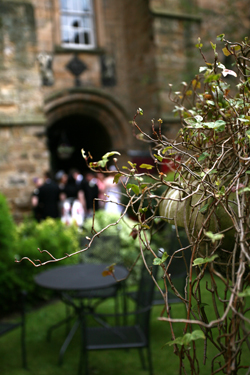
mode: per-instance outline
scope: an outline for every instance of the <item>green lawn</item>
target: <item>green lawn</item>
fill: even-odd
[[[46,341],[46,332],[48,327],[57,322],[65,316],[65,306],[61,301],[56,301],[33,311],[27,313],[27,354],[29,371],[21,369],[20,337],[20,333],[19,329],[12,332],[0,338],[0,375],[73,375],[77,374],[80,349],[80,338],[79,333],[76,334],[69,346],[65,354],[63,363],[61,367],[58,366],[58,356],[60,348],[65,336],[65,325],[53,332],[51,343]],[[164,346],[165,343],[171,340],[170,331],[168,323],[162,322],[157,319],[161,312],[162,306],[157,306],[152,308],[151,323],[151,338],[154,373],[156,375],[179,375],[178,357],[173,354],[173,347]],[[142,370],[137,350],[119,351],[97,351],[89,353],[90,374],[97,375],[129,375],[144,375],[149,373]],[[210,375],[210,361],[216,352],[208,344],[207,357],[207,365],[202,365],[203,349],[204,340],[197,340],[196,344],[198,348],[198,354],[201,359],[200,363],[200,374],[205,375]],[[184,314],[184,308],[181,304],[172,305],[172,316],[176,318],[181,318]],[[113,310],[112,302],[103,303],[101,310],[104,312],[109,312]],[[182,329],[183,325],[175,325],[175,332],[176,336],[183,336]],[[244,352],[244,357],[249,358],[249,352]],[[245,374],[246,370],[240,373]]]

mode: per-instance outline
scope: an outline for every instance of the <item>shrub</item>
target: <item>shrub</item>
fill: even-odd
[[[138,253],[139,247],[139,243],[132,238],[131,233],[136,223],[132,220],[127,217],[125,217],[120,221],[118,226],[110,226],[105,232],[105,234],[112,235],[116,235],[119,233],[120,240],[120,244],[121,248],[119,249],[123,264],[128,267],[131,266],[135,258]],[[117,222],[121,215],[114,213],[110,213],[104,210],[100,210],[95,213],[94,222],[94,230],[97,232],[106,227],[110,224]],[[86,236],[91,237],[93,220],[94,219],[90,218],[85,221],[82,235],[83,239]],[[133,277],[130,278],[130,283],[134,283],[138,278],[138,274],[137,270],[133,273]],[[87,241],[84,241],[84,245],[85,245]]]
[[[29,262],[23,262],[20,264],[15,263],[15,258],[19,259],[27,255],[33,261],[39,258],[44,261],[50,257],[45,252],[40,255],[38,248],[45,250],[47,249],[58,258],[79,250],[79,233],[78,229],[75,225],[69,226],[65,226],[60,220],[56,220],[49,218],[39,223],[29,218],[25,219],[24,222],[16,226],[13,221],[4,197],[0,195],[1,214],[0,217],[1,248],[0,263],[0,292],[1,314],[2,315],[15,310],[16,306],[21,290],[26,290],[28,303],[32,306],[53,296],[53,292],[38,287],[34,281],[34,276],[43,270],[35,267]],[[65,264],[77,263],[77,257],[69,257],[62,262]],[[46,265],[46,269],[56,265],[50,264]]]
[[[15,240],[15,234],[16,234],[14,222],[10,213],[10,210],[6,200],[5,196],[0,193],[0,262],[8,260],[13,259],[13,247]]]

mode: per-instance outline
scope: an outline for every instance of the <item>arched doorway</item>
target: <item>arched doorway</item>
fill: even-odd
[[[47,130],[48,147],[50,152],[51,168],[54,173],[59,170],[63,170],[69,173],[69,169],[76,168],[84,173],[87,169],[86,164],[82,156],[81,151],[82,147],[86,151],[86,155],[89,151],[95,161],[100,160],[105,153],[111,150],[112,143],[108,133],[102,125],[102,124],[93,118],[79,114],[74,114],[72,115],[66,116],[56,122],[51,126]]]
[[[50,156],[51,168],[54,173],[61,169],[67,172],[72,168],[76,168],[83,172],[87,170],[86,164],[81,154],[82,148],[93,156],[93,161],[99,161],[105,153],[111,151],[118,151],[124,156],[120,158],[121,162],[126,158],[128,148],[132,146],[132,135],[127,114],[119,103],[114,98],[107,94],[97,90],[85,89],[80,88],[78,89],[70,89],[55,93],[52,97],[47,99],[45,105],[45,111],[47,118],[47,139]],[[68,156],[66,153],[67,149],[69,152]]]

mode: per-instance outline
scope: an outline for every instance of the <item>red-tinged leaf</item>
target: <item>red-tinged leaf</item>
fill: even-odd
[[[112,275],[112,271],[111,273],[109,270],[105,270],[102,272],[102,276],[105,277],[111,275]]]
[[[135,228],[134,227],[130,234],[130,237],[131,235],[133,239],[136,239],[138,234],[138,230]]]
[[[111,275],[111,277],[114,273],[115,269],[114,265],[115,267],[116,263],[114,263],[110,265],[106,268],[107,269],[102,272],[102,276],[105,277]]]

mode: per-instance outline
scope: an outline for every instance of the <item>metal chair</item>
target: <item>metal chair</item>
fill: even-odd
[[[138,348],[143,369],[146,369],[144,356],[143,355],[143,348],[146,348],[147,352],[148,364],[150,375],[153,375],[153,370],[150,346],[150,317],[154,288],[154,283],[151,275],[143,264],[139,286],[139,287],[136,293],[136,311],[119,314],[119,316],[133,316],[135,322],[131,325],[120,326],[111,326],[107,324],[106,326],[88,327],[86,323],[86,316],[83,311],[80,311],[81,315],[82,331],[82,347],[79,368],[79,374],[81,374],[83,369],[83,363],[85,360],[85,375],[88,375],[88,351],[95,350],[133,349],[134,348]],[[116,318],[116,314],[101,314],[100,317],[112,317]],[[153,277],[156,277],[158,267],[153,267]]]
[[[168,269],[168,272],[171,276],[171,280],[174,286],[181,296],[184,296],[184,289],[186,284],[186,280],[187,272],[184,260],[181,254],[174,256]],[[171,226],[168,231],[168,236],[169,249],[167,249],[167,252],[170,256],[174,254],[174,252],[180,248],[180,245],[176,236],[175,227]],[[165,303],[164,299],[160,291],[155,287],[152,305],[161,305]],[[180,303],[181,299],[175,295],[167,281],[168,287],[168,303],[171,304],[176,303]],[[183,246],[188,246],[188,241],[184,232],[184,230],[180,229],[179,232],[181,232]],[[190,251],[188,248],[185,252],[185,256],[187,264],[189,264],[190,256]],[[136,293],[132,291],[127,293],[127,296],[136,301]],[[160,259],[165,250],[162,248],[158,248],[158,256]],[[159,273],[158,283],[161,287],[161,281]]]
[[[27,369],[27,365],[26,346],[26,342],[25,321],[25,306],[24,308],[25,302],[25,297],[26,293],[24,291],[21,296],[20,303],[21,317],[19,321],[0,321],[0,336],[6,334],[19,327],[21,327],[21,346],[22,364],[23,368]]]
[[[175,288],[183,298],[186,283],[187,271],[184,259],[181,253],[174,256],[168,269],[168,273],[170,274],[171,280]],[[169,243],[170,245],[167,251],[170,256],[174,254],[174,252],[180,248],[180,245],[176,236],[176,231],[174,226],[171,226],[171,231],[169,237]],[[168,304],[180,303],[181,299],[175,295],[170,286],[167,281],[168,287]],[[161,305],[165,303],[161,293],[158,289],[155,289],[153,301],[153,305]],[[189,243],[185,233],[184,229],[180,228],[179,233],[182,238],[182,243],[183,247],[187,247]],[[189,264],[191,253],[190,249],[185,249],[185,257],[187,265]],[[158,257],[161,257],[164,251],[165,250],[160,248],[158,251]]]

